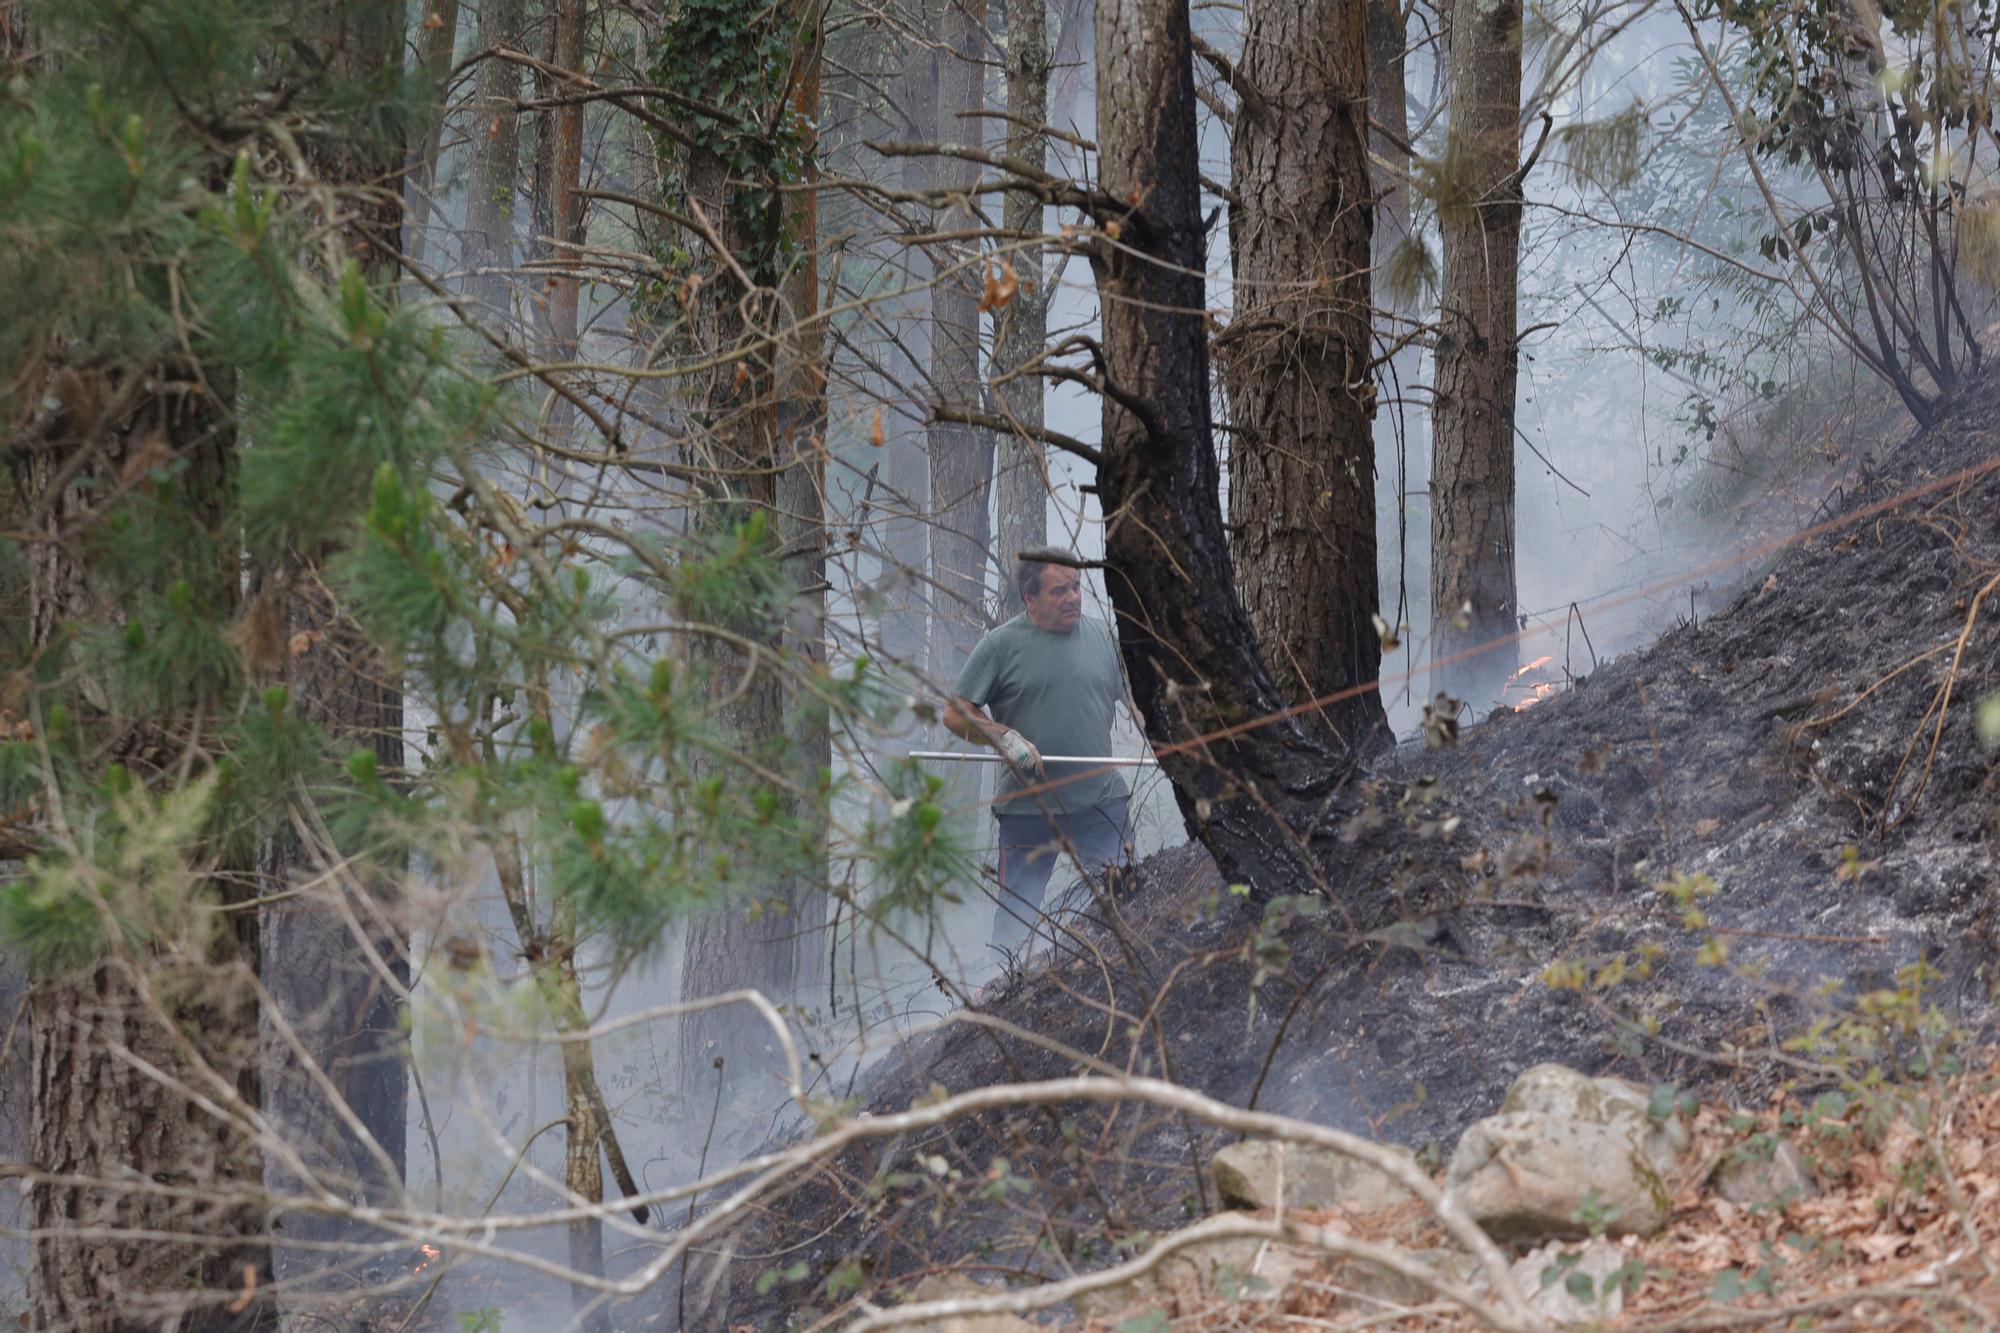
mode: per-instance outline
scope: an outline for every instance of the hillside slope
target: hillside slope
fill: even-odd
[[[1725,612],[1599,669],[1553,700],[1470,730],[1453,749],[1401,751],[1354,780],[1363,813],[1347,820],[1348,854],[1321,914],[1261,913],[1227,892],[1198,846],[1153,857],[1074,940],[1067,959],[1023,981],[986,1011],[1041,1042],[965,1022],[922,1038],[877,1069],[861,1091],[865,1107],[897,1111],[930,1093],[1080,1071],[1080,1058],[1176,1080],[1214,1096],[1419,1146],[1442,1145],[1494,1104],[1519,1070],[1544,1059],[1741,1100],[1821,1077],[1781,1046],[1815,1022],[1914,996],[1970,1031],[1988,1025],[1995,982],[1995,762],[1974,725],[1980,701],[2000,687],[2000,380],[1988,379],[1936,429],[1898,444],[1809,538],[1746,564],[1744,591]],[[992,1282],[1100,1264],[1139,1231],[1177,1225],[1213,1206],[1199,1168],[1216,1134],[1153,1112],[1069,1108],[995,1116],[850,1156],[778,1197],[695,1266],[704,1326],[808,1322],[858,1294],[881,1304],[910,1280],[955,1265]]]

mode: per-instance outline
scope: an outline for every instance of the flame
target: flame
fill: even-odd
[[[442,1252],[440,1248],[427,1243],[420,1245],[420,1250],[424,1257],[423,1262],[419,1263],[412,1269],[412,1273],[420,1273],[441,1257]]]
[[[1553,660],[1552,655],[1545,655],[1523,666],[1513,673],[1502,690],[1499,702],[1518,711],[1525,709],[1555,696],[1562,689],[1559,683],[1552,681],[1530,681],[1525,678],[1548,666]]]

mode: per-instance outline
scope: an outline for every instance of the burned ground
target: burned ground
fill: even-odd
[[[1152,857],[1079,934],[1067,959],[1021,982],[983,1011],[1071,1053],[968,1023],[929,1034],[880,1066],[860,1089],[865,1109],[897,1111],[932,1094],[1082,1071],[1083,1060],[1170,1078],[1219,1098],[1445,1151],[1467,1122],[1492,1110],[1516,1072],[1542,1059],[1742,1100],[1828,1077],[1819,1055],[1786,1047],[1819,1020],[1918,999],[1969,1031],[1989,1025],[1995,980],[1995,760],[1976,732],[1980,701],[2000,688],[1994,599],[2000,562],[2000,382],[1989,378],[1934,430],[1902,441],[1845,491],[1815,536],[1735,566],[1742,589],[1728,608],[1590,673],[1552,701],[1472,728],[1453,749],[1405,748],[1352,780],[1356,811],[1342,818],[1317,915],[1232,895],[1195,845]],[[708,1293],[690,1326],[803,1324],[857,1294],[880,1303],[920,1276],[954,1265],[987,1281],[1101,1265],[1138,1233],[1180,1225],[1213,1205],[1198,1169],[1217,1134],[1150,1111],[1060,1108],[969,1120],[921,1141],[886,1142],[784,1192],[697,1265],[689,1289]]]

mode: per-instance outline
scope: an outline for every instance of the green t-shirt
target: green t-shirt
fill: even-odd
[[[1083,618],[1070,633],[1051,632],[1035,626],[1023,613],[990,630],[975,647],[955,682],[955,694],[985,709],[996,720],[1020,732],[1044,754],[1109,755],[1114,706],[1125,694],[1115,639],[1108,624]],[[1005,766],[996,795],[995,814],[1031,814],[1046,810],[1076,813],[1129,797],[1129,789],[1117,771],[1106,771],[1004,805],[1024,784]],[[1091,770],[1091,764],[1046,764],[1050,781]]]

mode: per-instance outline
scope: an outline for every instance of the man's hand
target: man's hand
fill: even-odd
[[[1010,729],[1003,732],[993,740],[994,747],[1017,769],[1024,773],[1030,772],[1046,780],[1046,773],[1039,750],[1019,732]]]

